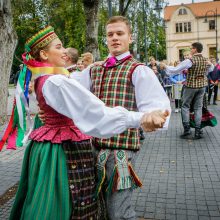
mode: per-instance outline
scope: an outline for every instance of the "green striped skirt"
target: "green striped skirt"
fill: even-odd
[[[95,181],[94,160],[92,156],[92,151],[89,139],[88,141],[76,142],[70,142],[68,141],[61,144],[53,144],[50,142],[40,142],[30,141],[25,152],[20,181],[14,204],[11,212],[10,219],[22,219],[26,220],[31,219],[52,220],[87,219],[97,219],[97,202],[94,198],[95,186]]]
[[[49,142],[40,142],[40,143],[31,141],[28,145],[25,152],[19,186],[11,212],[10,219],[22,219],[26,220],[30,219],[43,220],[57,219],[68,220],[71,218],[72,208],[71,196],[69,191],[69,187],[66,162],[66,156],[62,147],[61,144],[53,144]]]
[[[66,141],[61,144],[54,144],[50,142],[42,142],[30,141],[27,146],[24,157],[19,186],[11,213],[10,218],[15,220],[22,219],[26,220],[31,219],[52,220],[87,219],[98,219],[102,220],[107,218],[106,215],[105,202],[101,194],[97,202],[94,198],[96,184],[95,183],[95,167],[92,149],[91,148],[90,140],[87,140],[79,142],[74,142]],[[37,116],[35,119],[35,128],[39,128],[42,124]]]

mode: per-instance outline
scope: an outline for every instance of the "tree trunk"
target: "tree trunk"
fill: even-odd
[[[11,0],[0,0],[0,124],[4,123],[5,120],[7,115],[7,107],[8,89],[8,85],[13,57],[13,56],[17,41],[17,36],[12,26]]]
[[[126,14],[128,10],[129,5],[131,4],[131,0],[128,0],[126,4],[125,5],[125,0],[120,0],[119,3],[119,14],[123,16],[126,16]]]
[[[85,13],[86,21],[86,43],[85,52],[91,52],[96,60],[98,60],[100,59],[100,55],[98,45],[98,12],[99,0],[83,0],[84,9]]]

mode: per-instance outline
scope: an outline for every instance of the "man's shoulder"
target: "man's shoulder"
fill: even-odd
[[[208,60],[208,58],[203,56],[202,54],[195,54],[197,55],[193,55],[191,59],[193,60],[196,59]]]
[[[102,72],[104,70],[104,66],[102,65],[94,65],[96,66],[92,66],[90,69],[90,74],[93,73]]]
[[[132,61],[130,62],[141,65],[145,65],[145,64],[139,61],[132,56],[130,60]]]

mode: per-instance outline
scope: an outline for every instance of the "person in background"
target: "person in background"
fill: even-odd
[[[82,63],[81,65],[79,64],[80,60],[78,50],[74,48],[67,48],[66,51],[66,68],[69,72],[70,74],[70,78],[74,78],[76,80],[82,85],[85,87],[86,82],[85,82],[83,78],[81,78],[81,72],[84,68],[84,66]]]
[[[183,54],[184,56],[184,61],[186,59],[190,59],[192,57],[190,53],[190,50],[185,50]]]
[[[174,93],[173,96],[174,94],[175,106],[175,113],[178,113],[180,109],[181,105],[181,98],[182,88],[184,83],[186,79],[186,75],[181,71],[178,73],[170,76],[170,79],[173,84],[174,89]],[[175,61],[174,64],[174,66],[176,66],[180,63],[179,61]]]
[[[214,60],[216,59],[212,59],[210,60],[213,65],[214,65],[214,69],[208,73],[208,102],[209,106],[210,104],[212,93],[214,93],[213,100],[213,105],[217,105],[217,99],[218,89],[218,85],[220,78],[220,65],[215,63],[217,62]]]
[[[163,83],[165,91],[166,91],[167,95],[171,101],[172,95],[172,84],[173,84],[171,80],[170,79],[169,75],[164,71],[165,73],[163,79]],[[171,66],[175,65],[171,62],[168,64]],[[161,69],[163,69],[162,67]]]
[[[70,73],[71,74],[75,72],[76,70],[77,72],[77,63],[79,58],[79,54],[77,49],[73,48],[66,48],[66,68]]]
[[[81,55],[82,59],[82,63],[84,66],[84,70],[86,68],[94,62],[94,58],[92,54],[93,53],[87,52]]]
[[[14,86],[16,87],[19,76],[21,69],[22,71],[23,65],[24,64],[20,64],[19,67],[19,69],[16,73],[14,79]]]
[[[152,69],[153,71],[157,77],[159,81],[162,86],[163,88],[164,86],[164,84],[163,79],[161,75],[158,71],[158,70],[157,66],[152,66]]]
[[[159,67],[157,63],[157,62],[153,56],[150,56],[149,58],[149,62],[148,67],[152,69],[152,67],[156,66],[159,72]]]
[[[78,61],[77,62],[77,68],[80,72],[84,70],[85,68],[83,64],[82,57],[79,57]]]
[[[177,73],[186,69],[188,69],[188,73],[186,75],[186,84],[183,91],[181,112],[184,131],[180,138],[188,138],[191,136],[190,123],[190,106],[193,100],[194,103],[193,105],[195,120],[195,132],[194,139],[198,139],[202,138],[201,133],[201,125],[202,113],[203,99],[207,84],[207,74],[210,67],[207,63],[207,59],[202,54],[203,46],[200,42],[196,42],[191,45],[191,53],[192,57],[183,61],[175,67],[163,65],[168,74]]]

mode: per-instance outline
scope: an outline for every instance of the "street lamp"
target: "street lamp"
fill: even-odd
[[[108,0],[108,8],[109,18],[112,17],[112,4],[111,0]]]
[[[144,31],[144,40],[145,56],[145,60],[146,64],[148,62],[148,58],[147,45],[147,41],[146,36],[147,38],[146,34],[147,36],[147,16],[146,11],[147,5],[146,0],[143,0],[143,15]]]
[[[218,40],[217,35],[218,37],[217,24],[217,7],[215,11],[214,10],[210,10],[206,12],[205,17],[204,23],[207,23],[208,21],[208,13],[212,13],[214,17],[215,21],[215,25],[216,39],[216,62],[218,62]]]
[[[157,50],[158,46],[157,37],[158,33],[157,28],[157,17],[156,15],[155,24],[155,40],[156,38],[155,45],[155,57],[157,61],[158,55]],[[162,9],[161,5],[159,4],[159,0],[157,0],[156,3],[156,5],[154,9],[152,10],[155,10],[159,15],[159,19],[160,17],[160,12]]]

